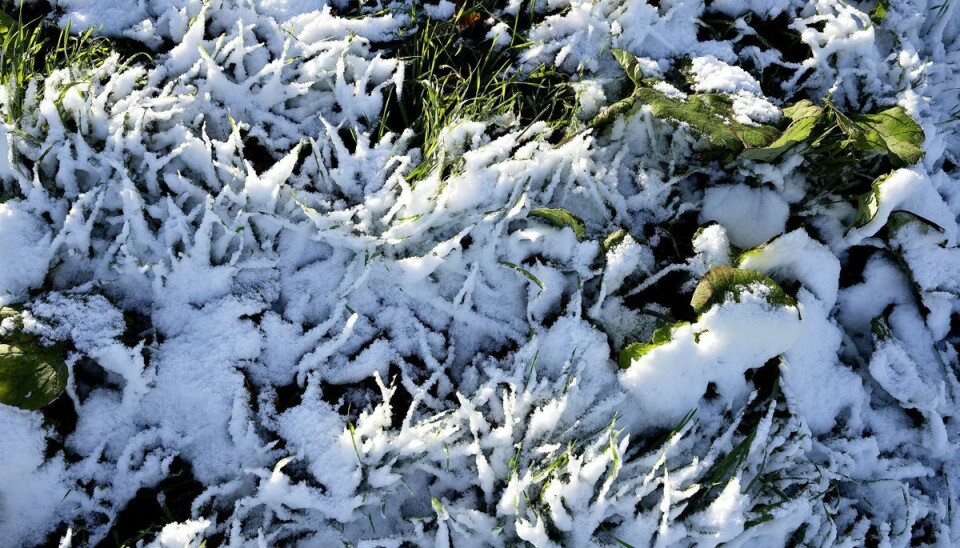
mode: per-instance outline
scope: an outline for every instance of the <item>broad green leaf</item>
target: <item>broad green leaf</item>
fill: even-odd
[[[631,81],[636,85],[640,85],[644,77],[643,73],[639,66],[636,56],[631,53],[621,49],[612,48],[611,52],[615,58],[627,74]]]
[[[668,324],[660,327],[653,332],[651,342],[647,343],[631,343],[624,348],[619,355],[618,364],[621,369],[626,369],[630,367],[633,360],[638,359],[648,353],[652,350],[671,341],[673,330],[684,325],[689,325],[689,322],[676,322],[678,323]]]
[[[0,403],[30,410],[37,410],[51,403],[64,391],[67,382],[68,370],[63,358],[63,352],[57,347],[43,347],[38,344],[14,345],[0,344]]]
[[[911,165],[916,163],[923,157],[924,153],[922,146],[925,137],[922,129],[906,112],[902,107],[896,106],[874,114],[854,115],[849,118],[860,127],[862,134],[861,138],[871,149],[889,152],[901,165]]]
[[[582,240],[586,237],[586,232],[584,224],[580,218],[561,208],[538,208],[530,211],[529,216],[539,218],[558,228],[569,227],[572,229],[578,240]]]
[[[765,162],[773,162],[795,145],[809,140],[820,120],[820,116],[806,116],[793,121],[779,138],[766,147],[747,149],[740,153],[739,158]]]
[[[823,108],[808,100],[804,99],[790,106],[783,109],[783,115],[787,118],[793,121],[797,121],[805,118],[816,117],[820,117],[823,113]]]
[[[703,314],[716,304],[721,304],[731,298],[735,301],[739,300],[741,293],[755,283],[760,283],[771,289],[767,299],[771,304],[782,306],[792,306],[796,304],[794,299],[785,293],[781,287],[774,280],[759,272],[752,270],[721,266],[712,269],[703,277],[695,290],[691,300],[691,305],[698,316]]]

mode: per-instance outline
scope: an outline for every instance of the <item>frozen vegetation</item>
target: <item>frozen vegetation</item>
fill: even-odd
[[[68,63],[0,90],[0,398],[0,468],[0,545],[86,546],[115,540],[154,546],[604,546],[957,546],[960,542],[960,229],[960,8],[956,0],[544,0],[465,4],[374,0],[56,0],[27,6],[73,34],[92,27],[123,48],[84,65]],[[573,106],[562,115],[463,104],[441,117],[410,46],[443,23],[462,34],[455,42],[509,61],[493,75],[518,81],[548,72]]]

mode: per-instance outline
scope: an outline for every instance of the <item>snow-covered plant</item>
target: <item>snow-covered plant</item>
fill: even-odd
[[[16,545],[92,546],[108,539],[143,545],[553,546],[956,545],[955,511],[960,285],[957,83],[960,41],[956,3],[795,0],[477,2],[171,0],[131,3],[56,1],[26,6],[66,29],[101,29],[116,51],[30,68],[17,92],[1,91],[0,157],[0,537]],[[2,19],[4,37],[21,30]]]

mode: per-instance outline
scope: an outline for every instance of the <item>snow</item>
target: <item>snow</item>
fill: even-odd
[[[456,6],[454,3],[447,0],[443,0],[435,4],[424,4],[423,9],[431,19],[443,20],[448,19],[452,17],[456,11]]]
[[[22,411],[6,406],[0,406],[0,435],[4,441],[4,448],[1,453],[3,465],[0,469],[0,508],[4,509],[0,515],[0,534],[9,539],[18,539],[24,543],[41,543],[51,523],[56,521],[58,508],[70,489],[63,481],[65,467],[62,458],[44,460],[45,434],[39,414]]]
[[[68,388],[52,408],[31,413],[0,404],[0,538],[12,545],[108,541],[111,525],[135,497],[182,469],[203,491],[143,541],[146,546],[195,546],[218,539],[225,545],[502,546],[687,545],[957,545],[957,457],[960,172],[957,7],[951,2],[941,12],[921,0],[894,1],[884,22],[871,22],[866,4],[820,0],[665,1],[567,0],[508,4],[479,22],[479,42],[516,58],[510,70],[523,75],[543,64],[567,75],[583,123],[619,99],[629,86],[609,49],[627,49],[660,92],[683,101],[691,92],[724,94],[740,124],[780,123],[780,108],[801,98],[830,99],[852,113],[902,105],[924,129],[926,157],[879,181],[873,218],[855,228],[856,199],[819,200],[794,150],[772,164],[701,158],[701,138],[637,108],[609,125],[565,135],[544,119],[458,119],[441,129],[435,166],[416,181],[408,176],[427,153],[413,129],[380,135],[379,121],[389,93],[417,93],[395,48],[418,27],[453,17],[454,2],[166,0],[155,1],[55,0],[57,22],[141,42],[154,60],[126,63],[115,55],[97,69],[59,69],[25,94],[23,118],[0,124],[0,306],[16,306],[25,331],[67,348]],[[776,281],[793,300],[777,300],[761,282],[729,293],[697,317],[688,303],[700,279],[716,266],[756,270]],[[789,61],[752,32],[797,32],[805,59]],[[534,208],[564,208],[584,221],[584,236],[529,214]],[[647,342],[667,324],[671,339],[618,369],[618,355],[627,344]],[[730,15],[732,39],[709,38],[703,22]],[[513,28],[513,14],[529,9],[530,30]],[[607,249],[605,237],[621,229],[628,233]],[[12,97],[3,89],[0,104],[6,113]]]
[[[801,228],[781,236],[758,249],[750,252],[741,257],[738,266],[759,271],[779,279],[785,278],[798,281],[815,294],[828,310],[833,307],[837,299],[841,266],[840,262],[826,246],[812,239],[805,230]]]
[[[694,77],[693,89],[698,92],[723,92],[734,94],[741,91],[757,94],[761,93],[760,86],[754,77],[741,68],[724,62],[711,55],[693,57],[691,69]]]
[[[761,123],[774,123],[781,119],[780,111],[769,101],[761,96],[741,91],[734,96],[732,108],[735,116],[734,117],[738,122],[750,125],[755,125]]]
[[[512,41],[511,30],[509,26],[503,21],[499,21],[491,25],[490,30],[486,33],[486,38],[493,41],[493,46],[495,49],[499,49],[509,45]]]
[[[729,239],[723,225],[712,223],[699,230],[692,241],[694,250],[702,264],[703,273],[716,266],[731,266],[732,259]]]
[[[658,91],[673,99],[686,100],[687,95],[674,86],[664,81],[657,81],[652,87]]]
[[[830,305],[819,299],[804,288],[800,290],[798,297],[798,308],[802,321],[796,343],[784,353],[781,368],[783,389],[790,399],[791,404],[804,419],[814,434],[827,434],[834,426],[839,416],[845,412],[852,414],[850,422],[855,425],[866,399],[861,378],[837,360],[837,356],[844,335],[837,325],[829,316]]]
[[[577,82],[572,84],[577,93],[577,97],[581,111],[580,115],[581,119],[590,119],[601,111],[606,102],[606,96],[602,86],[594,80],[588,80],[583,82]]]
[[[200,536],[211,524],[210,520],[205,519],[200,520],[188,520],[182,523],[171,523],[164,526],[161,530],[156,540],[150,546],[154,545],[158,548],[191,547],[200,545]]]
[[[49,265],[52,239],[49,231],[41,221],[24,208],[25,204],[15,201],[0,203],[0,232],[4,235],[0,253],[0,306],[24,300],[27,291],[42,284]]]
[[[704,194],[702,211],[700,216],[701,222],[716,221],[725,229],[732,244],[742,249],[747,249],[755,247],[783,232],[790,212],[789,206],[778,193],[767,188],[754,188],[744,184],[721,185],[708,188]]]

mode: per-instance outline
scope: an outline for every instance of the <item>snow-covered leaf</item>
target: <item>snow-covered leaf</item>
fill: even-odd
[[[795,306],[795,300],[783,291],[777,282],[762,273],[752,270],[721,266],[712,269],[702,278],[695,290],[691,299],[691,305],[697,315],[701,315],[715,305],[720,304],[730,299],[738,300],[741,292],[753,285],[759,283],[768,288],[767,301],[772,304],[783,306]]]
[[[854,228],[861,228],[875,219],[883,204],[884,187],[891,179],[892,173],[877,178],[871,185],[871,189],[858,197],[857,210],[853,225]],[[913,212],[894,208],[887,221],[891,228],[897,228],[912,219],[916,219],[938,230],[943,231],[943,227],[933,221]],[[892,225],[895,214],[899,215],[896,225]]]
[[[768,125],[747,125],[734,120],[730,99],[722,94],[710,93],[692,95],[685,101],[670,97],[658,90],[644,87],[637,90],[635,94],[639,103],[649,105],[655,116],[675,122],[687,124],[696,131],[706,137],[712,146],[725,151],[736,153],[746,148],[753,148],[767,146],[776,140],[780,133],[775,127]]]
[[[559,228],[568,227],[572,229],[578,240],[582,240],[586,237],[586,232],[584,224],[580,218],[566,210],[561,208],[536,208],[529,211],[529,216],[541,219],[553,226]]]
[[[689,322],[678,322],[671,324],[664,325],[653,331],[651,341],[647,343],[632,343],[626,346],[620,353],[618,363],[621,369],[628,369],[634,360],[638,359],[657,347],[670,342],[672,331],[676,328],[689,324]]]
[[[822,119],[823,110],[806,99],[782,111],[786,117],[791,119],[791,123],[777,139],[768,146],[744,150],[738,158],[766,162],[773,162],[795,145],[808,141],[813,134],[815,129]]]
[[[686,124],[698,133],[706,137],[712,148],[723,153],[735,154],[746,148],[754,148],[767,146],[778,138],[780,131],[772,125],[762,124],[749,125],[737,121],[734,116],[731,97],[721,93],[695,93],[684,99],[671,96],[653,87],[659,80],[651,78],[644,79],[637,60],[633,55],[621,50],[616,50],[614,55],[636,87],[632,94],[598,114],[591,123],[591,127],[599,127],[607,124],[628,110],[646,104],[656,117],[675,123]]]
[[[627,238],[633,238],[626,229],[618,229],[610,234],[601,242],[601,246],[604,252],[606,252],[614,248]]]

